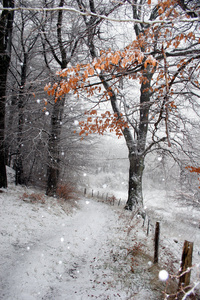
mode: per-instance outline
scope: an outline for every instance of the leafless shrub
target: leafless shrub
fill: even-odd
[[[57,191],[56,193],[58,197],[66,201],[73,199],[75,199],[76,191],[75,187],[69,183],[63,183],[58,186]]]

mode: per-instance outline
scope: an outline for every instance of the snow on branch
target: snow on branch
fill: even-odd
[[[91,12],[86,10],[85,12],[69,7],[60,7],[50,8],[46,8],[34,7],[36,8],[28,7],[22,7],[8,8],[2,7],[1,6],[0,11],[6,10],[7,11],[32,11],[39,12],[62,11],[60,10],[65,11],[76,13],[82,16],[92,16],[109,21],[123,23],[128,23],[128,22],[144,24],[148,25],[161,24],[169,24],[173,22],[170,20],[154,20],[152,21],[148,20],[128,19],[121,19],[109,17]],[[200,17],[192,18],[185,18],[178,17],[180,18],[176,18],[176,23],[179,22],[185,22],[198,22],[200,21]]]

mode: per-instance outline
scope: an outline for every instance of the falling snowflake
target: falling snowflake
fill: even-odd
[[[79,121],[77,120],[75,120],[74,123],[75,126],[79,125]]]
[[[169,276],[168,272],[165,270],[161,270],[159,273],[159,278],[161,281],[165,281],[168,280]]]

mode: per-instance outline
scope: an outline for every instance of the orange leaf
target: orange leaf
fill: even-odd
[[[97,110],[92,110],[90,113],[90,115],[94,115],[97,114]]]
[[[93,74],[94,76],[94,69],[93,68],[89,68],[88,73],[90,73],[88,74],[92,76]]]

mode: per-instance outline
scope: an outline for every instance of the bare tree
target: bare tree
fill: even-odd
[[[59,5],[58,5],[61,9],[57,14],[56,34],[54,38],[52,35],[47,34],[47,27],[52,25],[48,21],[53,21],[51,13],[46,15],[46,20],[42,30],[44,53],[45,61],[48,67],[50,68],[49,60],[52,62],[52,58],[58,64],[61,69],[65,69],[72,60],[77,48],[80,38],[80,37],[77,31],[79,29],[74,26],[72,22],[65,25],[64,17],[63,15],[64,13],[62,9],[65,4],[65,0],[60,0]],[[60,172],[61,151],[60,147],[64,110],[66,100],[64,96],[53,103],[51,118],[51,128],[48,143],[47,183],[47,187],[46,191],[47,195],[55,195],[56,193]],[[68,29],[66,34],[62,34],[66,25],[70,29]],[[48,7],[48,5],[45,0],[45,7]],[[49,55],[50,52],[52,56],[48,59]]]
[[[42,109],[40,106],[41,112],[38,108],[38,104],[35,98],[39,94],[41,97],[42,86],[37,79],[44,80],[45,75],[44,74],[45,68],[43,61],[41,43],[39,43],[39,22],[37,13],[26,11],[21,11],[16,14],[14,24],[12,46],[12,57],[9,70],[7,86],[8,96],[6,114],[7,115],[6,120],[6,145],[8,164],[15,168],[16,174],[16,184],[25,184],[30,176],[27,174],[29,173],[28,168],[34,158],[31,154],[34,152],[35,146],[35,135],[39,136],[38,132],[41,128],[37,130],[32,130],[35,125],[34,118],[38,120],[43,117]],[[20,4],[22,7],[27,4],[22,1]],[[35,110],[37,110],[37,115],[35,114]]]
[[[72,173],[82,169],[87,160],[83,158],[84,154],[85,143],[80,141],[80,137],[73,133],[77,125],[78,120],[84,113],[79,102],[73,100],[71,96],[56,102],[52,99],[46,107],[46,96],[44,90],[44,84],[55,77],[55,70],[58,64],[62,69],[72,60],[79,40],[78,30],[79,20],[73,21],[74,15],[70,15],[67,21],[68,26],[63,35],[62,18],[63,12],[54,14],[52,13],[42,14],[29,10],[21,10],[16,13],[14,32],[14,36],[12,44],[13,49],[7,86],[8,96],[6,110],[6,145],[7,163],[16,169],[16,184],[30,183],[44,187],[47,181],[50,188],[54,192],[48,192],[54,195],[59,180],[69,179]],[[29,3],[21,1],[20,5],[25,8]],[[89,149],[91,143],[87,143],[87,154]],[[60,2],[61,8],[64,2]]]
[[[8,12],[6,9],[2,11],[0,18],[0,187],[7,187],[7,179],[6,175],[5,156],[4,136],[5,124],[5,114],[6,92],[6,87],[7,77],[9,66],[11,55],[11,48],[12,32],[13,24],[14,12]],[[9,1],[9,0],[3,2],[3,8],[14,8],[14,0]]]

